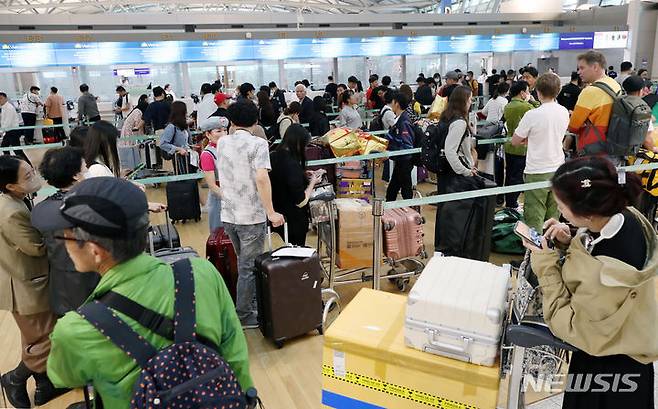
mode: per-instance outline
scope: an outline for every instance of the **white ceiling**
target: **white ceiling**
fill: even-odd
[[[414,13],[431,11],[437,8],[438,0],[413,0],[409,1],[401,0],[227,0],[211,2],[207,0],[69,0],[0,0],[0,13],[22,14],[26,13],[39,14],[57,14],[61,13],[78,14],[157,12],[184,12],[188,11],[217,12],[279,12],[349,14],[360,13]]]

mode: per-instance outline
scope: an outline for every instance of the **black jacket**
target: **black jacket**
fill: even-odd
[[[301,124],[310,123],[313,115],[314,109],[312,100],[308,97],[305,97],[301,102],[301,111],[299,117]]]
[[[557,97],[557,102],[568,110],[574,111],[574,109],[581,91],[580,87],[572,83],[569,83],[563,87]]]
[[[287,150],[276,150],[270,154],[271,170],[269,173],[272,189],[272,200],[274,209],[285,217],[290,222],[308,224],[308,205],[300,208],[296,205],[303,201],[305,197],[305,190],[308,184],[304,169],[299,162],[296,161]]]
[[[63,240],[55,238],[56,233],[43,233],[49,262],[49,288],[50,304],[54,314],[61,316],[80,307],[93,291],[100,280],[100,275],[95,272],[80,273],[75,269],[74,264],[68,254]],[[36,206],[50,206],[61,207],[63,192],[57,192]]]
[[[312,136],[322,136],[326,134],[330,129],[330,122],[326,114],[322,112],[315,111],[312,116],[310,124],[309,130]]]
[[[170,111],[170,104],[165,101],[155,101],[150,103],[144,113],[144,121],[147,123],[153,123],[153,131],[164,129],[169,121]]]

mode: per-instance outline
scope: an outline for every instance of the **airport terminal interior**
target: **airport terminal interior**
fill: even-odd
[[[456,409],[658,408],[658,36],[658,0],[279,0],[9,0],[0,6],[0,408],[79,408]]]

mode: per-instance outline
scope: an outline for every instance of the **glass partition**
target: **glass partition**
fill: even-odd
[[[0,69],[0,91],[6,93],[9,99],[14,100],[19,96],[18,86],[17,86],[14,73],[12,69]]]
[[[263,60],[265,61],[261,61],[262,73],[263,76],[262,80],[262,84],[266,85],[273,81],[280,87],[284,87],[286,84],[280,84],[279,67],[279,61]]]
[[[379,74],[381,84],[382,77],[387,75],[391,77],[391,84],[398,86],[402,78],[402,56],[379,56],[377,57],[368,57],[367,62],[368,69],[369,71],[368,76],[373,73]]]
[[[445,54],[445,65],[444,70],[442,73],[444,76],[446,72],[454,70],[459,69],[463,72],[467,71],[467,54]]]
[[[445,76],[445,72],[441,66],[441,55],[438,54],[434,55],[408,55],[406,58],[406,76],[407,74],[406,82],[410,84],[415,84],[419,73],[423,73],[427,77],[433,76],[434,73],[440,73]]]
[[[117,86],[120,82],[119,78],[113,75],[113,66],[105,65],[100,65],[98,66],[84,66],[80,67],[79,75],[81,83],[86,83],[89,87],[89,92],[97,97],[100,102],[110,102],[115,100]]]
[[[200,88],[203,83],[213,83],[216,79],[221,78],[223,71],[213,63],[190,63],[188,67],[190,85],[192,94],[200,95]],[[235,86],[229,88],[228,84],[225,84],[225,89],[230,90],[235,88]]]
[[[367,67],[365,57],[348,57],[344,58],[338,58],[338,77],[335,79],[338,84],[342,83],[347,85],[347,79],[351,76],[356,76],[362,83],[364,90],[368,87],[367,79]]]

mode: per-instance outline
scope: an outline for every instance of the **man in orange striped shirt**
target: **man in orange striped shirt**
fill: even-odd
[[[577,134],[577,149],[579,153],[587,155],[605,153],[605,145],[606,135],[611,116],[613,100],[603,89],[589,85],[580,94],[570,119],[568,130]],[[622,89],[616,81],[605,74],[606,60],[602,53],[595,51],[589,51],[578,56],[578,71],[583,82],[591,84],[599,82],[608,87],[618,94]]]

